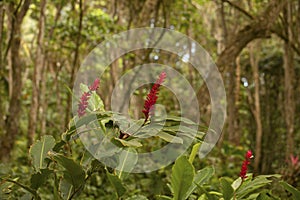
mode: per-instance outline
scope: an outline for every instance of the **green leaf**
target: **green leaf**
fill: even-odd
[[[190,125],[196,125],[196,123],[187,118],[174,116],[169,116],[166,118],[166,122],[167,121],[182,122]]]
[[[230,183],[226,178],[222,177],[221,179],[220,177],[220,182],[223,192],[223,196],[224,200],[230,200],[233,196],[234,192],[233,188],[232,188]]]
[[[194,168],[192,164],[188,161],[187,157],[183,156],[181,156],[176,160],[174,166],[173,164],[172,171],[171,184],[173,191],[175,200],[180,200],[185,199],[186,195],[187,192],[192,184],[194,177]]]
[[[263,193],[262,194],[260,190],[258,193],[256,193],[250,194],[248,198],[246,199],[250,199],[253,200],[251,199],[255,200],[253,199],[258,200],[267,200],[272,199]]]
[[[157,196],[158,200],[172,200],[172,198],[164,195],[159,195]]]
[[[240,177],[236,179],[231,185],[231,186],[234,190],[234,191],[238,189],[241,185],[242,184],[242,180]]]
[[[128,200],[148,200],[148,198],[142,195],[135,195],[133,196],[125,199]]]
[[[182,138],[174,136],[165,132],[160,132],[155,135],[166,141],[170,143],[176,143],[183,144],[183,142]]]
[[[29,153],[33,160],[33,165],[35,169],[35,170],[39,172],[40,170],[41,169],[46,167],[44,160],[46,158],[48,151],[49,151],[53,148],[55,144],[55,139],[52,137],[54,136],[46,135],[42,137],[43,138],[39,141],[36,141],[30,148]]]
[[[37,189],[43,184],[46,182],[49,176],[53,171],[48,169],[41,169],[40,172],[38,172],[32,175],[30,180],[31,184],[31,188],[36,190]]]
[[[144,146],[137,140],[139,139],[125,140],[117,138],[114,138],[114,140],[116,140],[120,142],[123,146],[128,147],[139,147]]]
[[[71,159],[61,155],[57,154],[56,153],[53,157],[54,160],[60,165],[66,169],[64,172],[64,177],[66,180],[68,182],[73,185],[75,189],[76,189],[82,186],[85,182],[85,172],[82,167]]]
[[[77,126],[78,129],[80,126],[87,125],[91,122],[98,119],[96,117],[94,114],[89,113],[83,116],[78,119],[76,118],[74,118],[76,124],[75,131]]]
[[[280,181],[280,184],[289,192],[293,195],[293,199],[295,200],[299,200],[300,198],[300,191],[295,188],[291,185],[283,181]]]
[[[129,134],[133,135],[139,130],[140,130],[144,122],[144,119],[141,119],[136,121],[130,122],[129,127],[125,130],[124,131],[125,133],[129,133]]]
[[[213,176],[214,172],[214,168],[212,167],[205,167],[197,172],[193,180],[193,182],[192,184],[186,193],[185,199],[186,198],[187,198],[193,193],[196,188],[202,185],[206,182]]]
[[[189,162],[192,163],[193,163],[194,160],[197,154],[200,147],[201,143],[197,143],[194,145],[193,146],[191,153],[189,157]]]
[[[69,182],[64,179],[62,179],[59,184],[59,189],[61,198],[65,200],[69,200],[72,194],[73,189],[73,185],[69,183]]]
[[[138,158],[137,151],[133,148],[129,148],[124,151],[123,150],[121,154],[119,157],[119,163],[117,167],[116,168],[119,179],[124,179],[128,174],[128,172],[131,172],[136,164],[138,160]]]
[[[88,86],[86,84],[80,83],[80,89],[84,94],[84,92],[88,92],[89,90]]]
[[[236,190],[236,196],[238,199],[242,199],[251,193],[258,189],[263,187],[272,182],[273,181],[266,179],[272,177],[278,178],[281,176],[279,175],[259,175],[261,176],[257,176],[254,180],[249,179],[252,181],[244,181],[242,185]]]
[[[115,190],[118,198],[119,197],[120,197],[124,195],[126,191],[126,189],[123,185],[120,179],[115,175],[111,174],[107,171],[107,174],[106,172],[109,182],[111,183]]]
[[[102,100],[96,92],[92,92],[92,93],[89,100],[88,99],[88,103],[89,107],[88,108],[92,111],[105,111],[104,109],[104,105]]]

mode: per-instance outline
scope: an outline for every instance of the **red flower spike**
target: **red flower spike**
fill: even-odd
[[[81,117],[86,114],[86,109],[88,106],[88,101],[91,95],[92,91],[96,91],[99,87],[100,83],[100,81],[98,78],[96,79],[95,80],[91,86],[89,86],[89,90],[88,92],[84,92],[80,98],[80,101],[78,105],[78,109],[77,112],[79,117]]]
[[[142,112],[144,113],[145,117],[145,123],[148,119],[150,114],[153,112],[155,103],[156,103],[158,96],[157,97],[159,89],[159,88],[163,82],[166,77],[166,73],[164,72],[162,72],[159,76],[159,78],[158,78],[148,94],[144,104],[144,110]]]
[[[89,86],[89,90],[92,91],[96,91],[99,87],[100,83],[100,79],[99,78],[95,79],[95,80],[91,86]]]
[[[240,173],[240,177],[241,177],[243,181],[246,177],[247,179],[246,173],[247,175],[248,166],[250,163],[250,159],[254,157],[253,156],[251,149],[250,151],[249,149],[245,155],[245,160],[243,162]]]
[[[253,155],[251,150],[248,150],[245,156],[245,158],[249,160],[249,159],[253,158]]]

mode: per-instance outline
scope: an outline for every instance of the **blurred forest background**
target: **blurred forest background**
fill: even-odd
[[[191,37],[204,47],[213,58],[223,77],[227,95],[227,118],[222,137],[214,151],[221,152],[229,145],[243,149],[253,149],[255,156],[255,171],[262,174],[279,172],[286,164],[291,155],[300,155],[300,56],[300,0],[145,0],[5,0],[0,2],[0,158],[1,162],[12,162],[17,163],[26,158],[29,146],[37,139],[46,134],[53,135],[56,139],[65,131],[71,118],[71,95],[67,88],[72,88],[76,73],[82,61],[92,49],[109,35],[134,28],[143,27],[164,27],[178,31]],[[114,62],[110,67],[98,91],[104,102],[106,110],[110,108],[110,94],[118,78],[129,69],[141,63],[164,63],[174,67],[187,77],[192,86],[198,85],[201,78],[189,64],[180,61],[177,55],[166,55],[162,52],[151,49],[143,52],[134,52],[119,59],[122,62]],[[204,83],[197,90],[202,122],[208,126],[210,118],[210,99]],[[142,116],[143,105],[147,90],[132,97],[135,102],[135,108],[131,110],[136,118]],[[163,105],[170,105],[169,110],[177,108],[176,101],[166,93],[162,93]]]

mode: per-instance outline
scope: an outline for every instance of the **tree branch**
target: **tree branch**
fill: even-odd
[[[18,23],[20,23],[22,21],[26,14],[30,6],[31,2],[31,0],[25,0],[22,6],[20,11],[19,12],[17,16]]]
[[[249,18],[253,20],[254,18],[251,14],[239,6],[233,3],[228,0],[222,0],[222,1],[227,3],[231,6],[239,11],[245,15]]]
[[[220,55],[216,63],[220,70],[220,72],[224,70],[226,65],[234,62],[236,58],[247,44],[253,40],[259,38],[266,38],[270,37],[271,33],[271,29],[274,23],[277,19],[280,12],[287,1],[271,1],[268,5],[264,12],[253,20],[247,25],[242,28],[228,43],[225,48]]]

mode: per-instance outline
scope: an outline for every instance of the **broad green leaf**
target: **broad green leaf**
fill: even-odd
[[[59,184],[59,190],[61,198],[65,200],[69,200],[73,192],[74,187],[73,186],[73,185],[69,183],[69,182],[64,179],[62,179]]]
[[[49,176],[53,171],[48,169],[41,169],[40,172],[38,172],[32,175],[30,180],[31,184],[31,188],[36,190],[37,189],[43,184],[46,182]]]
[[[128,200],[148,200],[148,198],[142,195],[135,195],[133,196],[125,199]]]
[[[137,151],[133,148],[126,148],[128,149],[124,149],[119,157],[119,163],[117,167],[116,168],[118,177],[122,180],[123,179],[132,171],[138,160],[138,158]]]
[[[260,190],[256,193],[250,194],[247,198],[247,200],[258,200],[259,195],[260,196],[261,190]],[[260,198],[263,198],[263,200],[267,200],[270,198],[265,198],[265,196],[261,196]]]
[[[236,179],[231,185],[231,186],[234,190],[234,191],[238,189],[242,183],[242,179],[240,177]]]
[[[241,186],[236,190],[236,197],[240,199],[242,199],[244,198],[251,193],[258,189],[263,187],[272,182],[273,181],[266,179],[272,177],[278,178],[281,176],[279,175],[259,175],[261,176],[257,176],[254,180],[249,179],[252,181],[243,182]]]
[[[141,138],[147,138],[151,137],[156,136],[157,133],[160,132],[162,126],[154,124],[152,125],[147,125],[143,127],[133,134],[134,137]]]
[[[44,160],[46,158],[48,151],[49,151],[53,148],[55,144],[55,139],[52,137],[54,136],[46,135],[42,137],[43,138],[39,141],[36,141],[30,148],[29,152],[32,158],[33,162],[32,162],[35,169],[35,170],[39,172],[40,170],[41,169],[46,167]]]
[[[186,193],[185,198],[188,198],[194,191],[197,187],[200,187],[212,177],[214,173],[214,168],[212,167],[205,167],[197,172],[193,180],[193,181],[192,185],[191,185]]]
[[[86,84],[80,83],[80,90],[83,92],[88,92],[89,90],[88,86]]]
[[[193,163],[194,160],[197,154],[200,147],[201,143],[198,143],[194,145],[193,146],[191,153],[189,157],[189,162],[192,163]]]
[[[187,157],[183,156],[181,156],[176,160],[174,166],[173,164],[172,170],[171,185],[173,189],[174,199],[177,200],[181,200],[186,198],[186,194],[192,184],[194,177],[194,168],[192,164],[188,161]]]
[[[120,142],[123,146],[128,147],[139,147],[143,146],[137,139],[127,140],[120,139],[118,138],[113,138],[116,140]]]
[[[187,118],[174,116],[169,116],[166,118],[166,122],[167,121],[182,122],[190,125],[196,125],[196,123]]]
[[[160,132],[155,135],[166,141],[170,143],[176,143],[183,144],[183,142],[182,138],[174,136],[165,132]]]
[[[221,179],[220,177],[220,183],[222,188],[223,194],[223,196],[224,200],[230,200],[233,196],[234,192],[233,188],[232,188],[230,183],[226,178],[222,177]]]
[[[126,189],[123,185],[121,181],[117,176],[112,174],[107,171],[107,174],[106,172],[109,181],[112,185],[114,188],[116,192],[116,194],[118,198],[124,195],[126,191]]]
[[[75,189],[76,189],[82,186],[85,182],[85,172],[80,165],[75,162],[71,159],[61,155],[57,154],[56,153],[53,157],[54,160],[60,165],[66,169],[64,172],[64,177],[66,180],[68,182],[73,185]]]
[[[140,130],[144,122],[144,119],[139,119],[141,120],[131,122],[129,128],[128,128],[125,130],[123,131],[130,134],[133,135],[139,130]]]
[[[92,93],[89,100],[88,99],[88,103],[89,107],[88,108],[92,111],[105,111],[104,109],[104,105],[102,100],[96,92],[92,92]]]
[[[283,181],[280,181],[280,184],[289,192],[293,195],[293,199],[295,200],[299,200],[300,198],[300,191],[295,188],[289,184]]]

